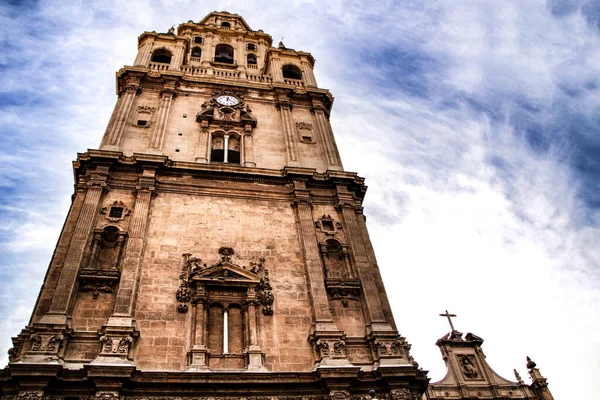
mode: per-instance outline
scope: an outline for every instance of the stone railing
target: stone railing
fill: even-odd
[[[304,83],[300,80],[292,79],[284,79],[284,83],[295,86],[301,88],[305,87],[304,86]]]
[[[152,70],[168,70],[169,68],[169,64],[164,63],[160,63],[150,62],[149,64],[149,68]]]
[[[255,64],[248,64],[247,67],[253,69],[258,69],[258,66]]]
[[[244,80],[257,83],[273,83],[272,77],[268,75],[249,74],[241,71],[198,66],[182,65],[181,67],[181,71],[184,75],[201,76],[213,76],[221,78],[240,80]],[[301,87],[303,86],[295,85]]]

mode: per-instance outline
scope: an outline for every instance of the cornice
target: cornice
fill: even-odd
[[[359,201],[363,200],[366,190],[364,179],[353,172],[341,171],[327,171],[320,173],[313,168],[295,167],[287,166],[281,169],[271,169],[244,167],[236,165],[174,161],[163,155],[140,153],[135,153],[131,156],[127,156],[120,152],[91,149],[84,153],[78,153],[78,158],[73,163],[75,184],[85,178],[86,170],[102,166],[111,168],[109,175],[119,172],[138,174],[145,169],[151,169],[156,170],[158,191],[196,193],[200,190],[207,193],[211,192],[217,195],[228,195],[227,190],[212,187],[202,183],[210,180],[231,181],[250,183],[260,183],[282,187],[289,185],[295,181],[306,183],[307,187],[336,189],[339,185],[347,187]],[[238,188],[238,196],[249,197],[258,190],[274,199],[284,199],[288,190],[274,190],[266,194],[264,189],[253,188],[249,189]],[[129,185],[133,185],[135,180],[119,176],[108,181],[115,182],[115,187],[127,189]],[[169,176],[183,179],[168,179]]]

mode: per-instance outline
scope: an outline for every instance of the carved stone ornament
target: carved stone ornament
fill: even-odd
[[[42,390],[26,390],[24,391],[19,391],[18,395],[16,397],[17,400],[40,400],[44,399],[44,391]]]
[[[389,396],[389,400],[412,400],[415,398],[414,397],[409,390],[410,389],[406,389],[402,388],[404,389],[394,389],[390,391]]]
[[[131,346],[134,342],[134,338],[130,336],[117,337],[113,337],[108,335],[104,335],[100,337],[100,342],[102,347],[101,351],[101,355],[128,355]]]
[[[316,352],[319,359],[334,358],[346,358],[346,345],[344,339],[332,340],[324,339],[320,338],[314,342],[314,348]]]
[[[327,236],[335,236],[338,230],[342,230],[342,224],[338,221],[337,223],[329,214],[325,214],[315,221],[315,226],[321,232]]]
[[[138,106],[137,111],[141,113],[148,113],[150,114],[154,112],[155,110],[155,108],[150,106]]]
[[[94,299],[98,298],[100,292],[108,293],[112,293],[116,287],[120,277],[120,273],[118,270],[114,269],[103,270],[94,268],[82,268],[79,279],[80,279],[79,291],[83,292],[90,292],[91,290]]]
[[[313,129],[313,125],[309,123],[303,122],[297,122],[296,125],[297,128],[302,130],[311,130]]]
[[[232,247],[221,247],[218,252],[221,256],[220,262],[209,266],[203,264],[200,258],[192,257],[190,253],[184,253],[182,269],[180,276],[180,285],[176,293],[176,298],[179,303],[177,311],[185,314],[189,309],[187,302],[194,301],[206,300],[206,294],[200,296],[197,292],[199,282],[206,280],[219,283],[222,287],[227,287],[229,280],[235,280],[235,286],[246,285],[256,293],[256,298],[245,299],[254,304],[262,305],[262,313],[268,316],[273,314],[274,295],[270,283],[269,272],[264,266],[265,258],[260,258],[258,262],[251,262],[249,270],[232,263],[232,258],[235,253]]]
[[[121,220],[130,215],[131,211],[122,201],[116,201],[102,208],[100,211],[101,214],[105,215],[105,218],[112,222],[117,222]],[[121,212],[114,212],[119,211]]]
[[[118,391],[99,391],[94,395],[94,399],[101,400],[119,400],[120,396]]]
[[[39,352],[57,354],[64,340],[64,336],[60,334],[43,334],[35,333],[30,336],[31,344],[31,352]]]
[[[466,378],[474,379],[479,377],[479,373],[476,364],[475,357],[471,355],[458,355],[457,357],[463,373]]]
[[[412,358],[409,353],[411,346],[404,338],[398,335],[397,337],[387,338],[389,337],[379,338],[372,338],[370,342],[373,353],[374,359],[389,358],[405,358],[410,362],[412,362]]]

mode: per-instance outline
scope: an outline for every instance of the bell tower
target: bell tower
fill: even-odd
[[[422,398],[429,380],[410,355],[410,346],[397,331],[366,227],[362,204],[367,189],[361,176],[343,169],[329,120],[334,96],[318,86],[313,71],[315,61],[310,53],[273,45],[271,35],[251,29],[240,15],[214,11],[198,22],[189,21],[165,33],[145,32],[138,39],[139,50],[134,63],[117,71],[117,101],[99,148],[78,154],[74,164],[75,194],[29,325],[15,339],[7,372],[2,381],[1,396],[124,399],[200,398],[293,399],[311,400],[376,398],[397,400]]]

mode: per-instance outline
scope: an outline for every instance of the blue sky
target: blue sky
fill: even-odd
[[[241,14],[253,29],[262,29],[290,47],[311,52],[317,60],[315,71],[319,85],[331,90],[336,98],[331,120],[345,168],[366,177],[369,186],[365,214],[400,331],[413,345],[413,354],[434,381],[443,377],[445,368],[434,342],[448,331],[447,323],[437,315],[447,309],[458,314],[457,329],[484,337],[488,361],[499,374],[511,379],[513,367],[526,377],[525,356],[531,356],[549,380],[555,398],[591,398],[600,391],[600,254],[600,4],[596,1],[573,0],[349,1],[299,1],[283,6],[274,1],[147,1],[118,2],[4,1],[0,7],[1,76],[0,97],[0,312],[0,354],[5,361],[10,338],[26,325],[70,202],[73,187],[71,164],[77,153],[98,146],[116,99],[114,71],[134,61],[138,35],[147,30],[165,31],[171,26],[191,19],[197,22],[210,11],[223,9]]]

